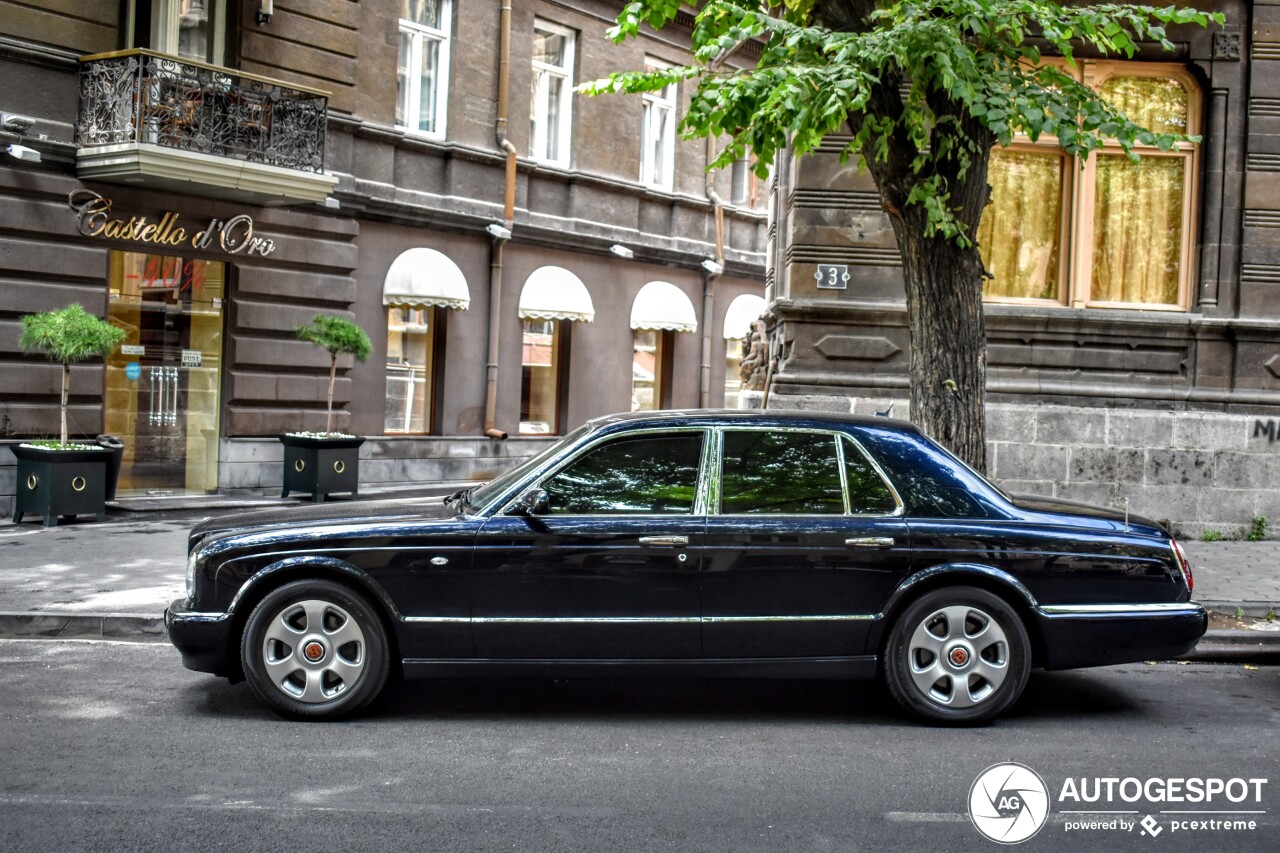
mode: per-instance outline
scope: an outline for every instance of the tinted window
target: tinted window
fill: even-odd
[[[926,438],[884,430],[859,429],[858,437],[892,480],[904,502],[906,515],[915,517],[980,518],[989,516],[983,501],[968,488],[966,481],[971,478],[977,483],[983,483],[964,466]]]
[[[845,469],[850,501],[850,511],[855,514],[888,514],[896,511],[897,505],[889,488],[859,448],[847,439],[843,444],[845,460]]]
[[[724,445],[721,499],[721,512],[728,514],[787,514],[844,513],[844,506],[839,467],[834,436],[810,433],[748,431],[733,430],[724,432]]]
[[[663,436],[649,435],[617,439],[591,450],[542,485],[548,495],[550,512],[554,514],[687,514],[693,511],[703,438],[701,432]]]

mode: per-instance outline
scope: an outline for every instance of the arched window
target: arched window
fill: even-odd
[[[1082,168],[1047,134],[1035,143],[1020,137],[1010,147],[993,151],[989,173],[993,193],[977,235],[983,259],[991,278],[984,286],[988,300],[1059,304],[1077,307],[1122,307],[1185,311],[1190,307],[1194,240],[1193,225],[1198,145],[1185,141],[1166,153],[1153,146],[1135,146],[1141,159],[1132,162],[1115,142],[1109,142],[1086,160]],[[1200,92],[1192,76],[1181,66],[1149,63],[1081,62],[1081,79],[1132,120],[1152,131],[1197,135],[1200,129]]]

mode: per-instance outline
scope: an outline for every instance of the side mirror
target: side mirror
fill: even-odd
[[[533,488],[523,494],[512,509],[513,514],[528,516],[548,514],[549,510],[549,499],[546,491],[540,488]]]

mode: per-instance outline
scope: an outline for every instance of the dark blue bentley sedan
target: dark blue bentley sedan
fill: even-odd
[[[1005,495],[907,422],[801,413],[700,412],[621,415],[593,420],[540,455],[481,487],[421,504],[361,503],[259,513],[207,522],[191,531],[187,597],[173,602],[166,615],[170,636],[189,668],[247,681],[262,700],[289,717],[328,718],[352,714],[377,696],[394,670],[409,677],[499,674],[569,677],[684,674],[762,677],[880,677],[903,708],[927,720],[962,724],[990,719],[1018,699],[1032,667],[1063,669],[1177,656],[1191,649],[1207,628],[1206,612],[1190,600],[1192,574],[1178,543],[1155,522],[1085,505]]]

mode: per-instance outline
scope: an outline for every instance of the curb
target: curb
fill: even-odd
[[[163,617],[146,614],[75,614],[40,612],[0,613],[0,639],[24,639],[65,640],[72,639],[167,643],[168,637]]]
[[[1280,631],[1262,631],[1238,630],[1209,630],[1193,650],[1177,659],[1181,661],[1210,662],[1253,663],[1272,665],[1280,664]]]

